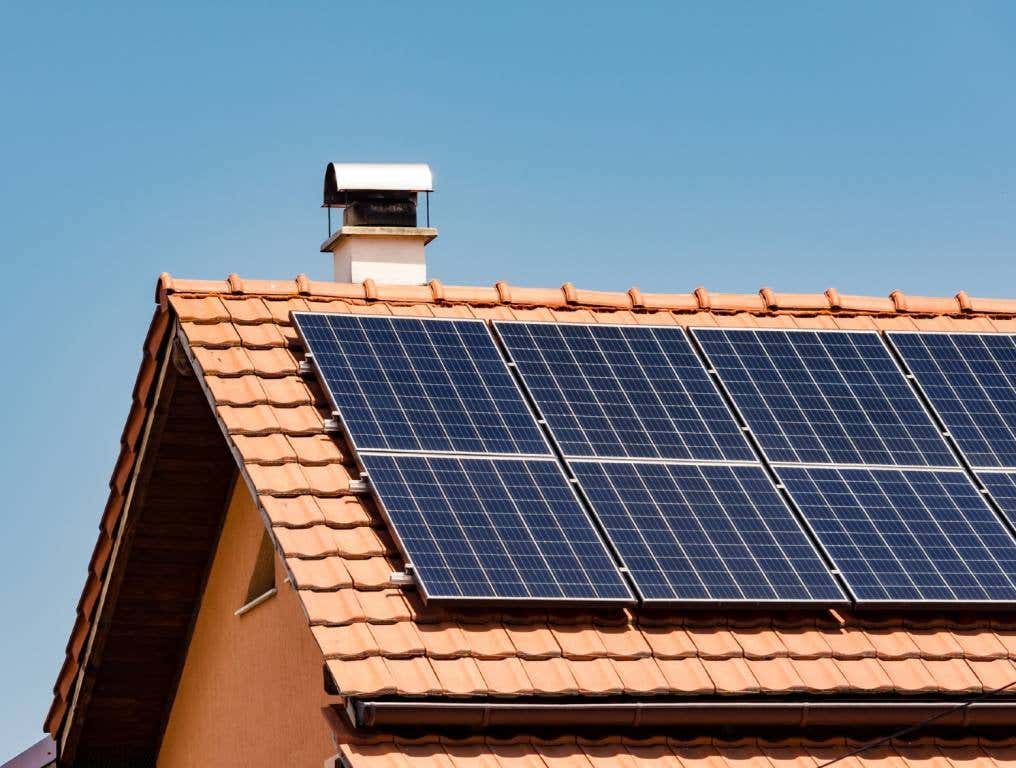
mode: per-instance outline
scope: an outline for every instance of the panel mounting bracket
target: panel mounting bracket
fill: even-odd
[[[337,433],[341,431],[341,423],[338,412],[332,412],[331,417],[324,420],[323,425],[324,431],[328,433]]]
[[[363,495],[369,493],[369,484],[367,479],[365,476],[360,479],[351,479],[348,484],[349,491],[354,494],[359,495]]]
[[[413,571],[413,567],[411,563],[406,563],[402,571],[393,572],[390,577],[390,581],[393,586],[398,586],[405,587],[416,586],[416,579]]]
[[[298,368],[299,375],[302,377],[310,377],[314,375],[314,371],[312,363],[313,357],[311,353],[307,353],[303,359],[299,361]]]

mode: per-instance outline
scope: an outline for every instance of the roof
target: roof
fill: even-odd
[[[780,293],[764,288],[756,294],[713,293],[703,288],[684,294],[589,291],[567,284],[557,289],[447,286],[435,280],[424,286],[324,283],[301,277],[284,281],[245,280],[233,274],[223,281],[179,280],[163,274],[157,286],[157,310],[149,334],[100,535],[46,729],[56,734],[64,717],[106,571],[113,531],[138,453],[159,351],[176,327],[250,490],[262,507],[338,690],[347,696],[550,697],[710,695],[766,698],[776,695],[967,695],[1001,687],[1016,679],[1016,615],[980,613],[884,613],[863,615],[840,611],[686,612],[645,608],[462,610],[423,604],[414,592],[390,585],[390,575],[401,567],[398,551],[371,500],[350,488],[353,459],[323,428],[328,409],[319,386],[297,373],[301,349],[288,315],[293,310],[569,322],[911,330],[1016,331],[1016,300],[916,296],[897,291],[886,298],[842,294],[832,288],[820,294]]]

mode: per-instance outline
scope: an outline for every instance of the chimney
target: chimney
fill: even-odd
[[[424,246],[437,236],[437,230],[429,226],[429,194],[433,187],[431,169],[425,164],[330,163],[326,168],[322,206],[329,209],[328,225],[329,237],[321,246],[321,252],[332,252],[334,260],[335,280],[339,282],[360,282],[368,278],[382,284],[423,284],[427,282]],[[419,227],[417,219],[417,198],[420,191],[426,194],[426,227]],[[332,232],[331,208],[343,208],[342,226]]]

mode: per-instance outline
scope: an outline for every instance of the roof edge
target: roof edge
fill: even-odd
[[[581,289],[568,282],[557,288],[532,288],[513,286],[501,281],[490,287],[446,285],[436,278],[425,285],[378,285],[371,279],[358,284],[315,281],[300,273],[291,280],[251,280],[232,273],[223,280],[174,279],[169,273],[162,273],[157,281],[155,299],[164,308],[170,295],[223,296],[252,296],[281,299],[302,297],[411,304],[544,306],[558,308],[591,308],[634,311],[651,311],[774,314],[861,314],[927,316],[999,315],[1016,316],[1016,299],[984,298],[972,297],[962,290],[951,297],[933,297],[907,294],[897,289],[886,297],[842,294],[835,288],[812,294],[778,292],[764,286],[755,294],[714,293],[701,286],[689,293],[644,293],[636,286],[620,292]]]

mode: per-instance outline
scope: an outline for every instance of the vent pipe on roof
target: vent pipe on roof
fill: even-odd
[[[429,194],[433,189],[431,169],[425,164],[331,163],[326,167],[322,207],[328,208],[328,237],[319,250],[333,254],[336,282],[360,282],[369,278],[380,284],[423,284],[427,282],[424,246],[437,236],[437,230],[429,226]],[[425,193],[425,227],[418,226],[418,194]],[[332,227],[331,208],[343,208],[342,224],[334,231]]]

